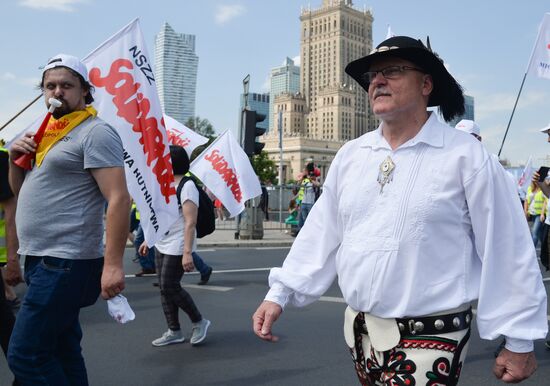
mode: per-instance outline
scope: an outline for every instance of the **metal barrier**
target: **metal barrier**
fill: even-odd
[[[263,217],[263,228],[266,229],[280,229],[278,230],[290,229],[290,226],[285,224],[285,220],[289,215],[288,207],[291,199],[294,195],[292,193],[293,186],[283,186],[282,188],[278,186],[271,186],[266,188],[268,195],[268,212],[267,216],[264,211],[258,211]],[[224,219],[216,218],[216,229],[237,230],[237,220],[234,218],[229,218],[229,213],[223,207]],[[259,207],[261,198],[257,197],[254,199],[250,200],[250,207]]]

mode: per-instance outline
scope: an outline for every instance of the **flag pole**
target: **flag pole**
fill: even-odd
[[[498,156],[500,159],[501,152],[508,133],[511,122],[515,112],[518,101],[522,91],[527,74],[527,72],[525,72],[515,103],[509,120],[507,126],[502,142],[500,148],[498,152]]]
[[[2,126],[0,127],[0,131],[1,131],[6,127],[21,114],[26,110],[39,99],[41,98],[43,94],[41,94],[39,95],[29,103],[21,110],[14,116],[9,120]]]
[[[550,13],[546,13],[543,18],[543,22],[539,26],[537,37],[533,46],[532,50],[523,79],[515,102],[512,113],[509,120],[502,142],[498,154],[499,159],[501,154],[501,153],[509,128],[520,96],[523,88],[526,77],[528,72],[530,72],[534,56],[537,49],[538,44],[542,37],[545,23],[545,19],[550,16]]]

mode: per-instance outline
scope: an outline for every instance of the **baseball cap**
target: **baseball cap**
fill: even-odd
[[[478,136],[480,136],[480,129],[478,125],[473,121],[471,120],[463,119],[454,127],[459,130],[470,134],[474,134]]]
[[[69,55],[63,54],[59,54],[51,58],[50,58],[47,64],[43,69],[43,74],[48,70],[57,67],[66,67],[75,71],[88,83],[88,72],[86,66],[76,57]]]

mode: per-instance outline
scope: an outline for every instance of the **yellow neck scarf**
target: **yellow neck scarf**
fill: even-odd
[[[49,121],[42,139],[38,145],[36,153],[36,164],[38,168],[43,161],[44,158],[53,145],[90,116],[96,116],[97,112],[94,107],[90,105],[91,106],[86,106],[84,110],[75,111],[71,113],[64,115],[60,119],[56,119],[52,116]]]

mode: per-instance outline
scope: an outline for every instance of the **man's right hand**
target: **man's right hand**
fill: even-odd
[[[269,301],[263,301],[254,314],[252,318],[253,322],[253,329],[255,334],[262,339],[273,342],[278,342],[278,336],[272,335],[272,327],[273,323],[277,320],[283,311],[281,306],[276,303]]]
[[[5,270],[5,276],[4,276],[6,284],[11,286],[15,286],[24,281],[20,265],[18,259],[16,260],[10,260],[7,264]]]
[[[14,160],[20,157],[21,155],[36,152],[37,148],[37,145],[33,139],[35,133],[31,132],[27,132],[24,136],[15,141],[10,147],[9,151],[11,160]]]

